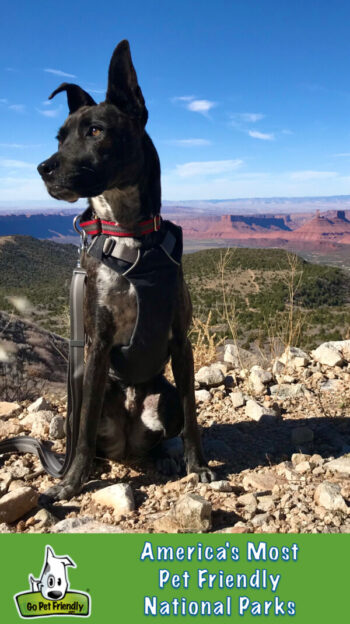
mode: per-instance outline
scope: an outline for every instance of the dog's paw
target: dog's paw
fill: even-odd
[[[187,474],[194,473],[198,474],[200,483],[209,483],[216,480],[216,476],[215,472],[211,470],[208,466],[205,465],[201,466],[196,465],[192,465],[187,467]]]
[[[79,493],[80,489],[79,487],[73,484],[69,483],[66,484],[63,482],[53,486],[40,495],[39,500],[39,504],[43,507],[47,507],[51,505],[56,501],[61,500],[69,500],[75,495]]]

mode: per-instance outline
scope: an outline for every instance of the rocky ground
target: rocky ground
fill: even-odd
[[[38,459],[32,455],[3,455],[0,459],[0,531],[37,533],[56,532],[222,532],[343,533],[350,531],[350,341],[325,343],[310,355],[292,347],[266,369],[256,365],[247,370],[242,363],[241,354],[234,345],[226,345],[223,361],[201,368],[196,375],[196,395],[204,448],[211,467],[216,471],[218,481],[202,485],[195,474],[172,480],[160,476],[151,462],[123,464],[96,458],[93,476],[79,496],[56,504],[49,510],[38,507],[38,498],[54,481],[41,470]],[[53,447],[58,453],[64,450],[65,401],[54,394],[49,394],[34,402],[0,402],[0,438],[22,434],[55,441]]]

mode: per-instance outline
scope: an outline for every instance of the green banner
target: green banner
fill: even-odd
[[[290,620],[302,624],[336,622],[340,624],[350,621],[348,598],[349,580],[350,535],[237,535],[227,534],[205,535],[142,535],[24,535],[0,534],[1,570],[0,599],[2,623],[11,624],[26,619],[38,618],[42,621],[76,622],[78,617],[85,617],[90,623],[165,622],[225,622],[265,620]]]

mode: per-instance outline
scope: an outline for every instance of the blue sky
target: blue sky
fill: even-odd
[[[0,41],[0,108],[2,118],[0,148],[0,200],[20,202],[31,200],[44,200],[48,197],[36,171],[36,165],[56,150],[55,134],[68,113],[64,94],[48,103],[47,96],[64,80],[78,83],[98,101],[104,100],[108,64],[115,45],[123,38],[129,39],[134,62],[149,111],[148,129],[161,157],[163,199],[172,200],[283,196],[350,195],[350,3],[346,0],[210,0],[132,0],[124,1],[58,0],[2,0],[2,35]]]

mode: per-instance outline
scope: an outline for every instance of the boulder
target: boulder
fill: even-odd
[[[92,499],[97,503],[101,505],[113,508],[114,513],[119,516],[134,510],[135,506],[133,494],[131,486],[129,484],[119,483],[100,489],[92,494]]]
[[[17,520],[32,509],[37,505],[39,495],[38,492],[30,487],[20,487],[0,497],[0,522],[11,523]]]

